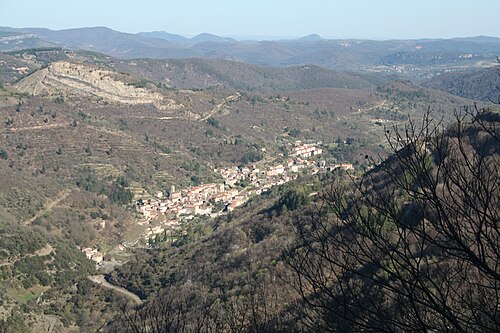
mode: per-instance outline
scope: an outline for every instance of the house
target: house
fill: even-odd
[[[233,187],[238,181],[239,180],[235,177],[230,177],[232,178],[226,178],[225,180],[225,184],[228,186]]]
[[[179,191],[175,192],[173,192],[170,194],[170,198],[172,201],[179,200],[182,196],[181,192]]]
[[[198,204],[194,204],[186,205],[185,208],[186,214],[193,215],[209,215],[211,212],[211,207],[206,205],[204,206],[201,205],[197,203]]]
[[[193,214],[193,215],[197,214],[199,207],[200,206],[192,204],[188,204],[184,206],[186,214]]]
[[[345,170],[354,170],[354,168],[352,164],[350,163],[343,163],[339,166]]]
[[[164,229],[160,226],[156,226],[152,228],[151,229],[152,234],[160,234],[164,232]]]
[[[342,163],[340,164],[333,164],[327,167],[327,171],[333,171],[337,169],[352,170],[354,170],[354,168],[352,164],[350,163]]]
[[[306,158],[322,154],[322,149],[318,148],[313,144],[302,144],[298,140],[295,144],[295,146],[292,150],[289,155],[293,157],[297,157]]]
[[[92,260],[96,262],[96,263],[100,263],[104,261],[104,255],[100,253],[98,253],[92,256]]]
[[[212,210],[210,206],[203,206],[198,209],[198,214],[201,215],[210,215],[212,211]]]
[[[236,207],[240,206],[246,202],[246,197],[242,196],[236,196],[227,207],[227,210],[230,211],[234,210]]]
[[[99,263],[103,261],[105,256],[96,249],[90,248],[83,248],[82,251],[86,255],[87,259],[89,259],[94,261],[97,263]]]
[[[284,166],[281,164],[274,166],[270,167],[270,168],[267,173],[267,176],[276,176],[284,173],[285,171]]]

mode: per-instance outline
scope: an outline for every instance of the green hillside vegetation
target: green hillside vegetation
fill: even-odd
[[[162,251],[154,251],[138,256],[137,261],[132,261],[111,274],[111,280],[146,298],[166,292],[166,288],[175,288],[187,280],[200,281],[207,278],[220,288],[227,289],[228,293],[233,288],[241,288],[245,281],[237,281],[252,271],[255,264],[260,265],[260,269],[267,270],[280,252],[267,252],[268,249],[274,248],[278,249],[289,241],[287,235],[290,231],[290,225],[282,224],[290,212],[297,211],[309,202],[308,195],[321,187],[320,178],[304,179],[301,183],[288,185],[274,189],[264,196],[256,197],[237,212],[228,215],[209,223],[213,230],[206,235],[201,234],[197,241],[175,242]],[[193,238],[189,233],[183,237],[189,240]],[[247,273],[240,272],[249,269]]]
[[[110,331],[132,331],[147,327],[158,333],[171,324],[171,331],[178,332],[183,327],[189,331],[258,331],[281,332],[356,331],[364,329],[404,331],[410,327],[444,329],[494,331],[499,319],[495,317],[496,249],[498,242],[494,225],[498,219],[498,112],[485,111],[470,118],[459,118],[458,123],[446,130],[439,130],[430,119],[423,123],[425,127],[410,124],[407,130],[389,133],[388,138],[394,145],[394,155],[361,177],[351,179],[340,176],[307,179],[250,202],[237,212],[213,223],[213,233],[190,243],[144,254],[112,274],[111,278],[149,301],[142,307],[131,312]],[[480,169],[462,169],[469,161]],[[436,284],[454,292],[442,294]],[[475,246],[478,242],[484,246],[484,252]],[[156,320],[161,320],[159,327],[150,324]],[[451,202],[448,190],[455,191]],[[319,190],[318,196],[307,195]],[[419,321],[423,315],[429,320]],[[406,292],[411,285],[413,293]]]
[[[444,91],[459,96],[476,100],[486,101],[499,102],[500,98],[498,88],[500,85],[500,67],[497,66],[472,72],[459,72],[442,74],[426,81],[423,84],[427,87]]]
[[[2,300],[3,309],[9,313],[24,315],[37,308],[37,301],[42,294],[51,288],[69,288],[77,278],[94,273],[95,265],[80,252],[71,238],[63,238],[52,234],[42,227],[32,227],[20,226],[9,214],[3,214],[0,226],[1,247],[0,254],[0,272]],[[11,327],[10,321],[18,322],[18,316],[7,318],[7,327]]]
[[[329,313],[309,312],[308,303],[320,299],[310,284],[304,294],[297,290],[287,253],[291,246],[303,246],[300,225],[309,230],[317,211],[329,202],[324,199],[332,182],[357,183],[365,170],[378,165],[397,150],[385,136],[395,127],[425,120],[428,109],[445,127],[457,121],[452,114],[476,102],[412,83],[326,70],[315,66],[269,68],[222,60],[121,60],[94,52],[49,48],[0,53],[0,81],[0,270],[1,276],[0,331],[46,331],[53,322],[57,330],[134,332],[133,325],[148,325],[155,315],[165,323],[187,324],[186,331],[195,331],[194,322],[208,332],[289,332],[310,330],[308,319],[329,326]],[[165,215],[147,222],[136,204],[170,193],[172,185],[181,190],[195,185],[224,182],[214,168],[260,166],[264,171],[272,163],[285,163],[296,140],[320,146],[324,153],[314,158],[314,164],[353,163],[355,171],[307,175],[253,197],[245,205],[214,219],[197,215],[172,234],[162,233],[138,243],[141,233],[171,218]],[[138,307],[124,294],[90,281],[87,277],[97,274],[95,262],[86,259],[82,248],[94,248],[104,253],[106,278],[141,297],[144,303]],[[415,205],[402,191],[395,193],[402,208]],[[492,134],[476,125],[468,130],[485,137]],[[58,73],[51,66],[62,62],[70,64]],[[242,190],[249,181],[244,179],[232,187]],[[482,139],[491,149],[497,154],[494,141]],[[171,310],[177,312],[182,320],[173,323]],[[384,232],[394,232],[394,224],[384,224]],[[373,214],[367,202],[362,216]],[[340,213],[328,207],[328,217]],[[378,168],[368,175],[378,175]]]

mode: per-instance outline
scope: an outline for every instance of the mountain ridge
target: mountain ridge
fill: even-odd
[[[383,73],[402,74],[412,77],[425,77],[448,67],[459,68],[478,68],[491,66],[500,51],[500,38],[480,36],[451,39],[386,40],[378,41],[355,39],[324,39],[315,34],[296,39],[265,41],[239,41],[206,33],[198,35],[190,39],[177,35],[162,32],[124,33],[104,27],[80,28],[55,31],[50,29],[30,28],[17,28],[1,27],[0,33],[11,34],[0,38],[0,51],[9,51],[44,46],[56,46],[74,49],[83,49],[95,51],[122,58],[154,58],[158,59],[179,58],[212,58],[229,59],[273,67],[281,67],[312,64],[332,69]]]

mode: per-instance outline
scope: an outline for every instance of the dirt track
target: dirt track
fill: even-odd
[[[56,197],[45,205],[44,208],[37,213],[31,218],[23,222],[24,225],[29,225],[39,217],[40,217],[45,213],[51,211],[53,207],[54,207],[62,201],[67,198],[71,191],[70,189],[66,189],[66,190],[61,191]]]
[[[115,291],[124,295],[128,298],[132,300],[137,304],[142,304],[143,302],[137,295],[129,291],[124,288],[114,285],[105,280],[104,275],[95,275],[91,276],[88,276],[88,279],[104,288],[115,290]]]
[[[210,112],[205,116],[199,119],[198,121],[201,122],[205,121],[216,113],[222,110],[223,107],[228,103],[236,100],[241,97],[240,93],[236,93],[235,95],[232,95],[225,98],[224,101],[214,107],[211,112]]]

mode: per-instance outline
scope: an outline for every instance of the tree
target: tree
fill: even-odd
[[[301,133],[301,131],[299,129],[295,128],[293,128],[293,129],[289,131],[289,135],[293,137],[298,137]]]
[[[183,285],[163,292],[155,299],[135,308],[123,306],[121,318],[113,323],[107,332],[156,333],[192,333],[209,333],[232,332],[259,333],[300,332],[295,326],[289,313],[282,313],[280,299],[282,290],[270,287],[276,277],[273,273],[259,271],[254,274],[247,273],[245,284],[240,294],[235,295],[230,291],[215,291],[190,281]]]
[[[392,332],[422,331],[465,332],[496,332],[500,330],[500,247],[499,210],[500,206],[499,113],[486,110],[466,111],[463,115],[456,115],[456,123],[445,130],[426,115],[420,127],[411,121],[404,129],[397,128],[387,131],[387,140],[391,146],[393,155],[359,179],[351,179],[347,184],[339,181],[322,193],[314,211],[296,221],[297,242],[284,252],[284,259],[291,271],[288,281],[300,294],[305,306],[302,314],[304,323],[315,331],[369,331]]]
[[[0,320],[0,333],[10,333],[25,332],[29,329],[28,328],[22,316],[18,314],[13,314],[4,320]]]
[[[213,300],[206,297],[206,291],[197,289],[198,286],[192,285],[186,285],[169,294],[163,294],[154,301],[148,302],[138,308],[130,308],[124,305],[122,308],[122,316],[121,320],[117,321],[109,331],[111,332],[150,333],[170,333],[193,332],[214,332],[207,329],[206,322],[211,311]]]

